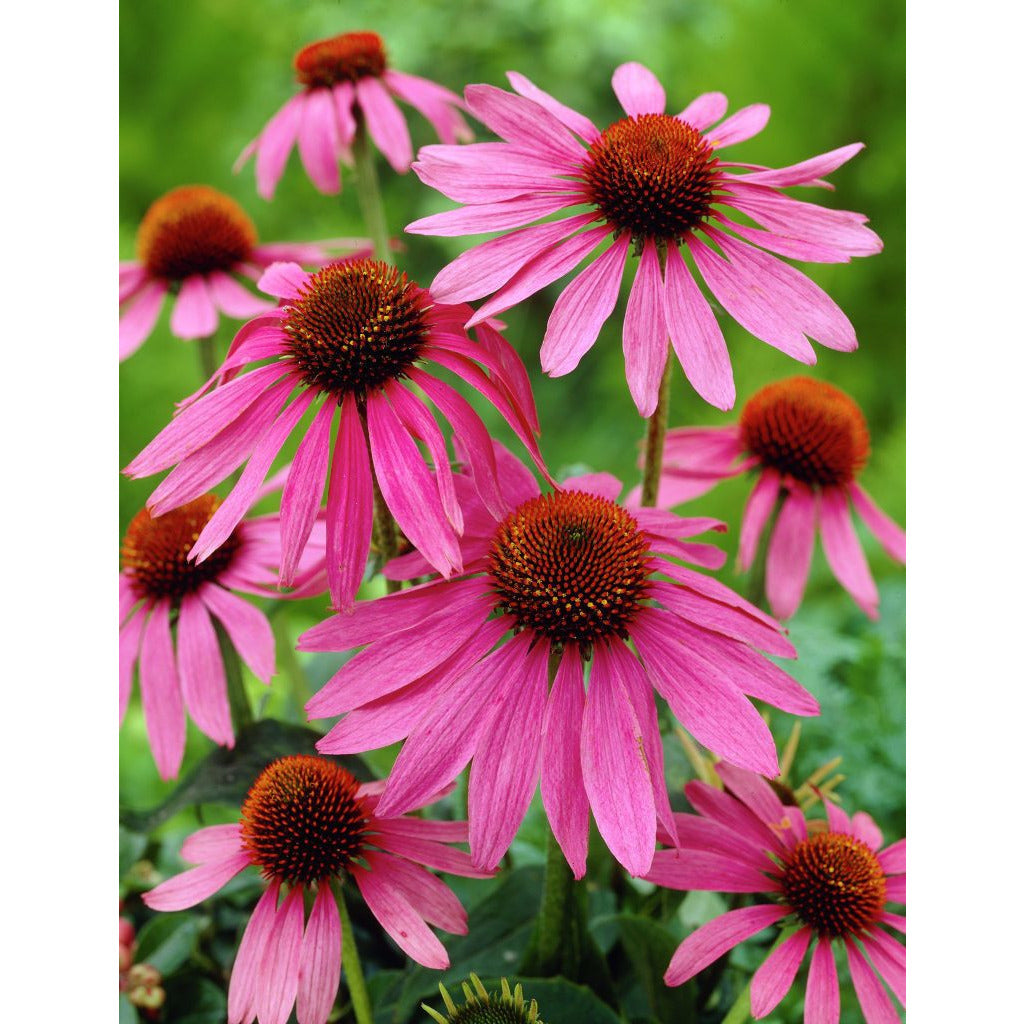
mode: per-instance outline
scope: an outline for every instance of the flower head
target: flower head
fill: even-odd
[[[319,265],[328,259],[328,248],[368,249],[370,243],[361,239],[340,239],[327,243],[280,243],[259,245],[253,221],[235,200],[207,185],[189,185],[174,189],[151,204],[138,228],[136,261],[122,262],[119,269],[120,359],[124,360],[138,349],[153,330],[167,292],[177,293],[170,321],[171,333],[182,339],[210,337],[218,328],[219,314],[244,319],[273,307],[273,303],[241,287],[236,276],[257,278],[270,263],[283,259]]]
[[[677,949],[664,976],[668,985],[682,984],[745,939],[777,922],[791,929],[754,974],[751,986],[751,1005],[754,1018],[766,1017],[789,991],[810,945],[814,943],[806,994],[805,1020],[810,1024],[826,1024],[839,1018],[839,989],[832,943],[840,942],[846,949],[854,987],[866,1019],[872,1023],[898,1019],[877,972],[903,1005],[905,1001],[905,949],[883,926],[905,933],[905,918],[884,909],[888,903],[906,903],[905,840],[882,849],[882,834],[867,813],[859,812],[851,817],[826,799],[827,821],[808,821],[799,807],[783,804],[765,778],[721,763],[715,767],[727,789],[724,793],[703,782],[688,782],[685,792],[698,814],[676,814],[678,849],[658,851],[646,879],[668,888],[760,894],[770,900],[730,911],[695,930]]]
[[[805,589],[816,533],[820,530],[825,555],[835,576],[869,617],[877,618],[879,596],[852,524],[850,502],[891,557],[906,562],[906,534],[879,509],[856,481],[870,454],[870,435],[862,412],[848,395],[827,382],[798,376],[767,385],[748,400],[736,425],[722,428],[681,428],[667,432],[659,505],[673,505],[704,494],[720,480],[752,469],[759,474],[744,514],[739,545],[739,566],[746,570],[753,564],[761,536],[777,508],[777,514],[767,549],[766,592],[774,615],[785,619],[797,611]]]
[[[813,282],[771,253],[810,262],[835,263],[880,251],[881,243],[860,214],[799,202],[779,190],[791,186],[832,187],[820,179],[852,158],[863,146],[856,143],[779,170],[722,160],[722,150],[757,135],[768,121],[769,107],[756,103],[723,120],[728,102],[722,93],[702,94],[677,115],[667,115],[665,91],[649,69],[633,62],[617,68],[611,83],[626,115],[602,131],[519,74],[508,73],[515,95],[483,84],[466,88],[468,109],[505,141],[461,147],[423,147],[413,168],[422,180],[466,208],[421,219],[405,229],[415,234],[460,235],[519,228],[467,251],[437,275],[431,290],[444,301],[467,301],[491,295],[475,316],[482,319],[508,309],[576,268],[608,239],[612,244],[563,291],[550,316],[540,354],[543,369],[554,377],[570,373],[593,344],[616,303],[630,246],[640,259],[625,311],[623,345],[629,389],[642,416],[653,413],[670,341],[692,386],[711,404],[729,410],[736,399],[731,366],[721,328],[682,253],[689,250],[699,276],[728,313],[752,334],[804,363],[816,362],[808,337],[842,352],[856,349],[854,329],[837,305]],[[584,211],[530,227],[522,226],[581,205]],[[734,219],[737,212],[760,226],[752,228]]]
[[[257,189],[262,198],[271,200],[292,148],[297,143],[302,164],[315,187],[326,195],[340,192],[339,160],[352,163],[351,147],[362,124],[395,171],[406,173],[412,162],[412,145],[405,119],[394,99],[409,103],[427,119],[445,144],[471,139],[473,135],[459,111],[465,105],[456,94],[426,79],[390,68],[381,37],[374,32],[350,32],[308,44],[293,59],[297,81],[302,89],[281,108],[242,153],[235,167],[236,171],[255,153]]]
[[[454,477],[465,517],[460,574],[374,601],[360,603],[300,636],[300,650],[341,650],[365,644],[306,706],[311,718],[345,715],[317,745],[324,753],[357,752],[406,739],[381,803],[396,814],[451,780],[472,760],[469,782],[470,845],[475,864],[493,868],[509,846],[541,777],[541,793],[552,829],[577,877],[585,872],[590,809],[611,851],[634,875],[647,871],[654,851],[657,821],[672,831],[654,690],[699,740],[736,763],[775,775],[779,767],[770,733],[747,696],[755,696],[797,714],[817,714],[815,699],[756,649],[785,657],[795,653],[774,622],[726,587],[670,559],[718,568],[725,557],[718,548],[687,539],[721,523],[617,504],[621,483],[604,473],[570,479],[555,491],[542,495],[531,472],[497,445],[494,454],[511,510],[496,517],[477,496],[471,473]],[[384,574],[406,579],[429,574],[432,568],[417,551],[389,562]]]
[[[474,342],[464,331],[470,308],[442,305],[397,269],[370,259],[348,259],[309,275],[294,264],[275,264],[260,281],[261,289],[283,300],[281,306],[251,321],[240,331],[214,380],[217,389],[192,400],[125,471],[141,477],[177,464],[150,498],[149,508],[160,514],[192,499],[197,486],[209,487],[249,460],[239,482],[199,536],[189,555],[201,564],[228,538],[288,437],[306,412],[316,410],[286,478],[281,505],[282,583],[290,585],[327,484],[328,581],[335,607],[350,606],[363,577],[371,541],[375,484],[402,531],[436,570],[447,576],[462,569],[457,537],[463,527],[462,512],[453,486],[445,440],[432,414],[409,385],[415,385],[451,423],[455,438],[468,452],[484,502],[499,515],[507,510],[496,478],[491,443],[480,417],[452,387],[420,366],[427,362],[443,367],[470,384],[495,406],[542,467],[535,439],[538,427],[531,389],[521,360],[493,326],[479,324]],[[413,438],[423,440],[438,472],[429,472]],[[340,419],[331,448],[332,423],[340,407]],[[237,377],[241,369],[264,364]]]
[[[471,972],[470,982],[463,982],[464,1004],[456,1005],[443,984],[438,985],[447,1012],[445,1016],[425,1004],[421,1004],[423,1008],[437,1024],[545,1024],[538,1017],[538,1007],[535,999],[525,1002],[521,983],[516,985],[514,993],[505,977],[500,980],[500,993],[488,993],[477,975]]]
[[[341,970],[341,925],[336,899],[346,878],[354,881],[372,914],[405,953],[425,967],[445,968],[450,964],[443,946],[428,926],[428,922],[455,934],[467,933],[467,915],[455,895],[426,868],[472,877],[485,876],[470,865],[467,853],[449,844],[466,841],[466,823],[382,815],[378,809],[380,783],[361,784],[346,770],[327,758],[295,754],[270,763],[253,783],[242,807],[240,824],[205,827],[191,836],[182,847],[183,859],[198,865],[157,886],[142,897],[155,910],[181,910],[207,899],[248,866],[257,868],[268,882],[243,935],[232,972],[228,995],[228,1024],[258,1019],[261,1024],[285,1024],[294,1003],[299,1024],[325,1024],[335,1001]],[[316,892],[307,921],[303,904],[306,892]]]
[[[255,517],[239,522],[205,562],[190,561],[188,552],[222,503],[214,494],[204,494],[157,518],[144,508],[131,520],[122,543],[120,589],[120,717],[123,722],[137,663],[143,710],[152,752],[162,779],[176,777],[184,754],[186,709],[200,730],[215,742],[231,747],[234,741],[225,673],[215,621],[255,675],[267,684],[274,672],[274,642],[270,624],[260,610],[233,591],[259,595],[274,594],[280,555],[277,515]],[[323,586],[323,526],[322,522],[299,572],[295,597],[318,592]]]

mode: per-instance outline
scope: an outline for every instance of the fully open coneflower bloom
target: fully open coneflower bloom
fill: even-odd
[[[264,199],[271,200],[293,146],[297,145],[303,165],[314,186],[325,195],[340,192],[339,161],[352,163],[351,148],[357,132],[364,125],[374,143],[398,173],[407,173],[414,155],[406,121],[394,98],[410,104],[431,124],[443,142],[453,144],[474,137],[458,109],[465,108],[460,96],[433,82],[389,67],[382,39],[374,32],[350,32],[309,44],[295,55],[294,66],[301,91],[289,99],[241,154],[235,166],[236,171],[255,153],[257,190]]]
[[[396,814],[453,779],[472,758],[468,792],[471,854],[481,868],[497,866],[523,819],[540,776],[541,792],[552,830],[577,878],[585,874],[590,810],[613,855],[635,876],[650,868],[658,820],[672,830],[654,696],[656,689],[685,727],[709,748],[740,765],[777,775],[778,761],[770,732],[748,695],[797,714],[817,714],[817,701],[757,649],[788,658],[796,654],[774,621],[716,581],[677,563],[676,558],[717,569],[725,558],[718,548],[686,539],[722,525],[711,519],[682,519],[662,510],[625,508],[615,502],[622,485],[607,473],[567,479],[558,491],[541,494],[534,476],[510,454],[496,447],[501,482],[513,510],[497,518],[485,508],[469,475],[455,479],[466,520],[461,545],[462,573],[448,581],[435,580],[335,616],[299,637],[300,651],[344,650],[366,644],[306,705],[311,718],[345,715],[317,745],[325,753],[355,752],[381,747],[406,737],[380,806]],[[389,563],[384,574],[409,579],[432,571],[415,551]],[[583,670],[590,661],[589,688]]]
[[[882,245],[860,214],[802,203],[779,191],[786,186],[832,187],[820,179],[849,160],[863,147],[858,142],[779,170],[720,160],[721,150],[759,134],[770,112],[763,103],[745,107],[723,121],[728,101],[721,92],[702,94],[677,115],[665,114],[666,95],[655,75],[638,63],[628,63],[615,70],[611,84],[627,115],[602,131],[516,72],[508,75],[517,96],[485,84],[466,87],[468,109],[505,141],[461,147],[423,147],[413,168],[424,182],[466,207],[415,221],[407,232],[452,236],[504,230],[579,208],[574,214],[500,236],[465,252],[437,275],[431,290],[441,301],[466,301],[492,295],[476,314],[479,319],[504,311],[576,268],[607,239],[613,243],[564,290],[553,307],[540,352],[542,368],[554,377],[570,373],[591,346],[616,304],[630,247],[640,259],[625,311],[623,339],[627,381],[641,416],[654,412],[670,340],[690,382],[703,399],[724,410],[736,401],[731,365],[721,329],[681,252],[689,250],[699,275],[725,310],[750,333],[804,363],[816,362],[808,336],[831,348],[851,352],[857,345],[854,329],[837,305],[811,280],[770,253],[810,262],[835,263],[878,252]],[[739,223],[737,213],[761,226]]]
[[[526,1003],[521,984],[516,984],[513,992],[506,978],[500,978],[500,992],[489,993],[476,973],[470,973],[470,981],[462,984],[465,1002],[457,1006],[442,983],[439,988],[446,1011],[445,1016],[423,1003],[422,1008],[438,1024],[545,1024],[538,1017],[538,1007],[535,998]]]
[[[327,243],[285,243],[259,244],[254,224],[236,200],[206,185],[187,185],[172,190],[151,204],[140,225],[137,238],[137,260],[119,264],[119,356],[122,361],[134,353],[151,334],[168,292],[177,293],[170,321],[171,334],[186,340],[210,336],[217,330],[220,314],[243,320],[274,305],[244,288],[234,275],[257,279],[269,264],[283,260],[319,265],[327,261],[330,250],[369,251],[371,243],[362,239],[337,239]]]
[[[241,808],[241,823],[206,827],[187,839],[181,850],[184,860],[197,865],[142,895],[153,910],[179,911],[207,899],[249,866],[258,868],[269,884],[245,928],[232,971],[228,993],[228,1024],[244,1024],[256,1018],[262,1024],[285,1024],[294,1004],[299,1024],[325,1024],[335,1002],[342,964],[341,923],[336,899],[342,899],[341,886],[351,878],[376,920],[407,955],[427,968],[448,968],[447,952],[428,924],[457,935],[467,933],[467,915],[454,893],[427,868],[470,877],[486,877],[472,866],[467,853],[450,844],[466,842],[466,822],[430,820],[381,813],[378,806],[381,783],[360,784],[350,773],[329,759],[302,754],[279,758],[264,769],[251,787]],[[307,921],[304,897],[315,892]]]
[[[198,728],[214,742],[231,747],[234,741],[224,666],[214,619],[256,677],[267,684],[274,673],[275,655],[271,626],[262,611],[233,591],[262,596],[282,596],[275,590],[280,554],[278,515],[256,516],[240,522],[201,565],[188,559],[188,552],[221,503],[214,494],[204,494],[157,519],[143,508],[129,524],[121,546],[122,570],[119,579],[120,627],[119,652],[120,669],[119,712],[123,723],[137,663],[146,729],[156,766],[163,779],[175,777],[180,769],[186,738],[186,709]],[[324,590],[324,530],[321,522],[297,572],[295,596],[310,596]]]
[[[820,530],[825,556],[836,578],[870,618],[877,618],[879,596],[851,519],[850,502],[889,555],[903,564],[906,560],[906,533],[880,510],[855,480],[870,455],[870,436],[862,411],[848,395],[826,382],[798,376],[765,386],[748,400],[736,425],[717,428],[681,428],[666,432],[663,475],[658,504],[667,507],[703,494],[721,480],[753,469],[759,476],[746,506],[739,541],[739,567],[745,571],[753,565],[762,533],[778,508],[767,551],[765,588],[773,614],[783,619],[793,615],[799,606],[806,586],[816,533]]]
[[[156,515],[177,507],[248,462],[238,482],[200,535],[190,555],[202,563],[234,529],[288,437],[308,410],[317,409],[288,473],[281,502],[281,583],[291,585],[297,562],[319,510],[327,477],[327,572],[334,607],[349,607],[362,581],[371,544],[375,481],[399,528],[435,569],[446,576],[463,571],[458,539],[464,521],[453,486],[446,443],[431,411],[408,385],[415,385],[446,418],[476,469],[475,479],[489,508],[499,515],[507,511],[497,480],[490,438],[478,415],[460,393],[418,365],[427,361],[462,378],[495,406],[542,466],[535,439],[538,426],[531,388],[521,360],[493,326],[478,324],[473,342],[464,330],[470,307],[441,305],[398,269],[367,259],[348,259],[309,275],[295,264],[275,264],[264,274],[259,287],[283,302],[241,328],[214,380],[221,383],[212,392],[192,399],[126,469],[130,476],[144,476],[175,466],[147,502]],[[414,438],[422,439],[437,469],[436,477],[429,472]],[[262,364],[238,377],[240,369]]]
[[[814,944],[807,983],[804,1019],[807,1024],[839,1024],[839,988],[833,944],[845,946],[854,989],[868,1024],[898,1024],[899,1017],[879,976],[905,1005],[906,949],[883,926],[906,933],[906,918],[885,909],[887,904],[906,903],[905,839],[882,849],[882,833],[864,811],[851,816],[826,799],[827,821],[808,820],[797,806],[784,805],[770,784],[759,776],[722,763],[716,767],[726,787],[726,793],[698,780],[687,784],[686,795],[699,814],[675,814],[678,849],[657,851],[647,880],[674,889],[759,894],[771,900],[729,911],[697,929],[676,949],[664,977],[669,986],[684,983],[745,939],[776,923],[793,929],[756,970],[751,983],[751,1007],[754,1018],[766,1017],[789,992],[810,945]]]

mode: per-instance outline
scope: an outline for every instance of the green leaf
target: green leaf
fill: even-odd
[[[163,1021],[173,1021],[177,1024],[223,1024],[227,1015],[227,1001],[225,991],[209,979],[193,972],[183,973],[172,985],[166,986],[167,998],[163,1011]]]
[[[147,844],[147,837],[120,826],[119,831],[119,880],[123,880],[125,876],[132,867],[142,856]]]
[[[629,959],[646,996],[653,1018],[665,1024],[684,1024],[695,1019],[692,986],[667,987],[662,977],[680,941],[662,925],[650,919],[628,914],[617,915],[621,945]]]
[[[216,748],[187,775],[164,802],[152,810],[141,812],[122,810],[121,823],[134,831],[149,833],[181,809],[203,803],[218,803],[236,806],[241,803],[258,774],[274,759],[290,754],[315,753],[315,743],[322,735],[312,729],[264,718],[239,731],[234,749]],[[331,758],[346,768],[361,781],[368,781],[372,775],[362,759],[353,755]]]
[[[196,947],[199,935],[209,923],[209,918],[190,911],[162,914],[150,919],[139,931],[133,962],[149,964],[166,977],[188,961]]]
[[[140,1024],[140,1020],[136,1008],[129,1000],[125,993],[120,993],[118,1009],[119,1015],[119,1020],[118,1024]]]

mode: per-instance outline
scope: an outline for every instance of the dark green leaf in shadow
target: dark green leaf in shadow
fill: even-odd
[[[199,935],[209,923],[209,918],[191,911],[161,914],[149,920],[139,931],[134,956],[134,962],[149,964],[166,977],[183,965],[191,956],[196,946]]]

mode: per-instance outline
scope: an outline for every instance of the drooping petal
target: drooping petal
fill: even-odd
[[[211,271],[206,278],[209,291],[215,305],[224,313],[231,317],[242,318],[257,316],[274,307],[269,300],[253,294],[229,274],[222,271]]]
[[[379,79],[372,76],[363,76],[356,80],[355,87],[357,101],[363,112],[369,133],[377,147],[385,156],[393,168],[399,173],[405,173],[411,166],[413,154],[411,141],[404,116]]]
[[[139,609],[119,630],[119,722],[123,723],[130,696],[135,667],[139,657],[142,632],[148,610],[148,605]]]
[[[178,669],[184,703],[197,726],[216,743],[233,747],[234,739],[224,666],[214,628],[203,602],[196,594],[189,594],[182,599],[178,621]]]
[[[644,244],[637,272],[627,301],[623,333],[623,344],[627,381],[633,399],[641,416],[646,418],[652,415],[657,404],[660,384],[667,357],[668,341],[664,307],[665,303],[664,290],[658,259],[656,243],[649,240]]]
[[[229,982],[227,1007],[229,1024],[251,1024],[256,1014],[256,992],[261,970],[264,966],[263,952],[273,927],[280,888],[280,882],[273,882],[259,899],[242,937]]]
[[[275,648],[273,634],[269,623],[263,612],[247,601],[217,585],[209,582],[199,587],[198,594],[207,608],[222,624],[229,638],[243,660],[257,678],[268,684],[275,671]]]
[[[241,850],[241,830],[239,824],[226,824],[205,827],[190,835],[184,842],[181,849],[181,857],[190,863],[199,864],[226,858]]]
[[[303,902],[303,886],[293,887],[276,913],[263,949],[261,969],[256,980],[255,991],[255,1007],[260,1024],[286,1024],[297,995],[304,915]]]
[[[878,618],[878,593],[853,526],[846,492],[843,488],[833,486],[822,489],[820,499],[820,523],[823,548],[828,562],[838,580],[871,619]]]
[[[901,1005],[906,1006],[906,948],[880,928],[875,927],[861,934],[866,954],[870,961],[899,1000]]]
[[[906,532],[880,510],[865,491],[857,483],[850,483],[848,488],[853,504],[869,529],[879,541],[890,556],[902,563],[906,563]]]
[[[449,958],[442,944],[430,930],[420,915],[397,889],[388,885],[386,878],[378,871],[367,871],[357,868],[352,871],[356,882],[371,912],[395,942],[408,956],[425,967],[445,970],[449,965]]]
[[[839,984],[834,955],[829,938],[820,937],[812,955],[806,991],[804,1020],[806,1024],[839,1024],[840,1014]]]
[[[148,337],[155,325],[160,313],[167,287],[163,282],[154,281],[139,291],[126,310],[119,315],[119,358],[122,362],[135,352]]]
[[[627,115],[634,117],[644,114],[664,114],[666,101],[665,90],[654,74],[643,65],[637,62],[628,62],[617,67],[612,77],[612,88]]]
[[[762,471],[749,497],[744,511],[740,534],[738,553],[738,566],[743,571],[749,570],[755,560],[762,533],[775,508],[781,485],[781,478],[777,470],[769,468]]]
[[[867,1024],[899,1024],[900,1018],[882,984],[853,941],[849,939],[845,941],[851,977],[855,991]]]
[[[194,274],[184,279],[173,307],[170,322],[171,333],[180,338],[189,339],[208,337],[215,333],[218,323],[218,313],[204,276],[200,274]]]
[[[299,131],[307,93],[299,93],[289,99],[267,124],[259,138],[256,153],[256,170],[257,192],[265,200],[271,200]]]
[[[386,873],[388,884],[400,893],[426,922],[454,934],[466,934],[468,929],[466,912],[453,892],[437,877],[415,863],[375,850],[366,856],[373,869]]]
[[[332,90],[320,86],[308,91],[298,135],[298,149],[304,167],[312,182],[320,192],[329,195],[336,195],[341,189],[338,162],[338,154],[340,147],[337,118]]]
[[[171,911],[187,909],[206,899],[219,890],[236,875],[250,865],[251,861],[248,852],[238,852],[226,857],[218,859],[187,870],[163,882],[142,896],[143,901],[152,909],[162,911]]]
[[[807,580],[813,551],[817,510],[816,495],[808,488],[795,485],[782,504],[768,548],[765,580],[766,592],[773,614],[782,619],[792,616],[801,603]]]
[[[341,929],[338,909],[329,883],[323,883],[319,886],[302,940],[296,1006],[296,1014],[299,1024],[325,1024],[332,1008],[339,988],[341,964]]]
[[[183,757],[185,741],[185,714],[178,680],[171,634],[168,599],[164,598],[156,602],[142,634],[140,650],[139,673],[142,704],[146,727],[155,763],[162,779],[167,780],[177,775]]]

